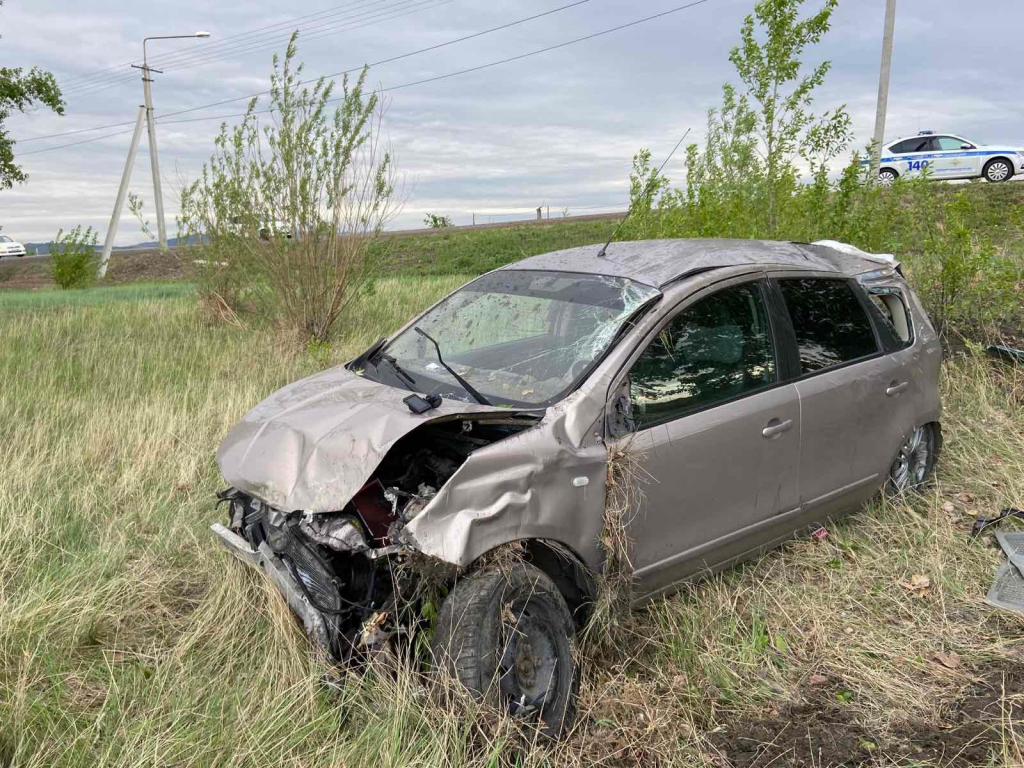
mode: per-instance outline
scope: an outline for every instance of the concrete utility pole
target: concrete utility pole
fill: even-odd
[[[140,110],[121,181],[114,209],[105,239],[98,275],[101,279],[105,275],[110,254],[117,231],[121,213],[127,193],[141,132],[142,121],[144,116],[148,125],[148,139],[154,187],[154,199],[157,216],[159,243],[161,250],[167,250],[166,229],[157,152],[155,124],[152,102],[150,73],[160,71],[149,68],[146,56],[146,44],[149,40],[166,39],[210,38],[210,32],[199,31],[192,34],[151,37],[144,38],[143,44],[144,62],[143,66],[131,65],[143,71],[144,105],[140,106]]]
[[[875,183],[878,179],[882,146],[884,138],[892,55],[896,6],[896,0],[887,0],[884,28],[879,87],[876,114],[876,120],[870,167],[870,183]]]
[[[141,135],[144,117],[147,108],[141,104],[120,185],[117,198],[106,235],[97,275],[100,280],[105,277],[109,260],[124,204]]]
[[[159,248],[163,251],[167,250],[166,226],[164,212],[156,136],[156,130],[153,112],[151,85],[152,79],[150,70],[146,62],[144,53],[143,78],[144,102],[146,114],[149,153],[154,191],[154,202],[157,220]]]

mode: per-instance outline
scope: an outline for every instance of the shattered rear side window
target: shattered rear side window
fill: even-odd
[[[494,404],[543,406],[562,398],[604,353],[626,320],[642,305],[659,294],[656,289],[627,279],[595,275],[544,271],[504,270],[481,277],[438,304],[416,324],[438,341],[445,361]],[[438,362],[433,346],[410,328],[388,345],[387,350],[416,380],[417,389],[468,401],[468,395]]]

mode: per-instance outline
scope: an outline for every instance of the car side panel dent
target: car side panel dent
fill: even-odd
[[[538,426],[475,451],[422,511],[400,532],[401,541],[425,554],[464,568],[495,547],[518,540],[547,539],[561,542],[579,554],[589,568],[598,568],[603,559],[598,541],[603,519],[607,455],[604,443],[573,441],[566,430],[567,408],[554,407]]]

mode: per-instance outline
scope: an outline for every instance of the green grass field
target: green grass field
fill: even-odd
[[[63,292],[0,293],[0,436],[0,766],[408,766],[725,765],[724,754],[736,765],[1010,765],[1024,761],[1024,617],[991,609],[981,602],[1002,556],[989,542],[966,540],[973,514],[1024,503],[1024,373],[969,355],[946,362],[943,376],[946,446],[934,482],[923,495],[873,505],[833,527],[821,544],[806,538],[636,612],[615,658],[585,665],[579,725],[563,744],[541,744],[509,718],[457,701],[439,707],[410,672],[381,665],[329,688],[321,684],[324,672],[273,589],[218,548],[207,526],[221,517],[211,502],[221,485],[212,455],[224,432],[252,405],[287,382],[351,356],[478,272],[525,252],[444,235],[432,256],[412,249],[405,277],[379,280],[346,318],[326,359],[315,359],[292,340],[260,326],[238,328],[207,323],[185,284],[130,285]]]

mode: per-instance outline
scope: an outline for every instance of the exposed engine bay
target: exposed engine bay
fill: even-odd
[[[420,514],[475,450],[520,433],[539,423],[540,415],[511,413],[437,420],[413,430],[395,443],[372,476],[341,510],[331,512],[279,511],[262,500],[232,487],[218,494],[219,502],[229,506],[229,526],[214,525],[214,530],[235,554],[262,568],[276,582],[311,637],[341,662],[403,635],[410,636],[423,619],[422,603],[455,578],[457,567],[422,554],[401,541],[399,535],[404,526]]]

